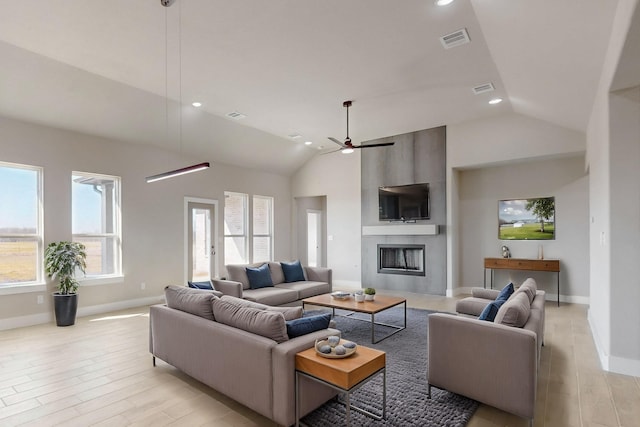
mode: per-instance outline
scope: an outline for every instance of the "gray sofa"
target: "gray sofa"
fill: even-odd
[[[228,276],[226,280],[212,279],[214,289],[228,295],[272,306],[299,304],[300,300],[313,296],[332,292],[332,270],[328,268],[316,267],[303,267],[304,275],[306,280],[287,283],[280,263],[276,262],[268,262],[273,286],[256,289],[251,289],[245,267],[260,267],[265,263],[226,265]]]
[[[166,288],[167,305],[155,305],[150,308],[150,350],[154,361],[158,358],[170,364],[194,378],[281,425],[288,426],[295,423],[295,353],[313,347],[315,340],[340,333],[334,329],[325,329],[291,339],[281,338],[273,339],[262,335],[276,334],[280,337],[284,319],[294,310],[302,311],[301,307],[295,308],[267,307],[230,297],[217,298],[212,291],[197,290],[176,286]],[[301,411],[303,416],[336,395],[332,389],[301,377]]]
[[[534,419],[539,360],[544,333],[545,307],[545,292],[537,289],[534,279],[527,279],[499,309],[494,322],[458,315],[440,313],[429,315],[428,370],[429,396],[432,386],[459,394],[530,420]],[[458,301],[457,308],[461,314],[477,317],[487,305],[497,297],[499,290],[474,289],[472,296]]]

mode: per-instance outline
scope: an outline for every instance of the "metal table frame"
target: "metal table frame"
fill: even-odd
[[[322,379],[298,370],[296,370],[295,383],[295,414],[296,422],[295,426],[298,427],[302,424],[300,420],[299,395],[299,377],[303,376],[327,386],[345,395],[345,403],[346,415],[345,413],[347,427],[351,425],[351,416],[350,412],[352,409],[356,411],[364,414],[378,421],[386,419],[386,365],[365,378],[357,384],[349,389],[344,389]],[[373,377],[382,372],[383,376],[383,388],[382,411],[381,415],[375,414],[362,408],[352,405],[350,398],[351,393],[367,383]]]

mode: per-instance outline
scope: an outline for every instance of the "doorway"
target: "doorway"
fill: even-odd
[[[217,247],[218,233],[217,229],[218,219],[218,204],[216,200],[185,198],[185,281],[206,281],[218,276]]]
[[[309,209],[307,211],[307,264],[311,267],[318,267],[323,265],[322,254],[322,211]]]

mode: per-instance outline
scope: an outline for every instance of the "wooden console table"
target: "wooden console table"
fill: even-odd
[[[491,269],[491,281],[490,285],[493,289],[493,273],[495,269],[517,270],[540,271],[553,272],[557,273],[557,303],[559,307],[560,290],[560,283],[559,279],[560,273],[560,261],[552,259],[528,259],[506,258],[484,258],[484,265],[485,272],[484,277],[484,286],[486,289],[486,270]]]

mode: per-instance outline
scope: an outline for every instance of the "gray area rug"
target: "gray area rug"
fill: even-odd
[[[353,341],[360,345],[378,349],[386,352],[387,387],[387,403],[386,420],[378,421],[356,411],[351,410],[351,421],[353,426],[465,426],[478,406],[476,401],[432,387],[432,399],[427,398],[426,374],[427,370],[427,318],[431,311],[407,308],[407,329],[401,331],[377,344],[371,344],[370,325],[364,322],[344,317],[336,316],[336,328],[342,331],[343,338]],[[302,419],[305,424],[314,427],[345,425],[345,405],[335,400],[331,400]],[[382,401],[382,375],[378,374],[366,384],[352,394],[351,403],[381,415]],[[376,315],[376,321],[398,325],[402,325],[403,307],[399,306]],[[392,330],[383,326],[376,326],[376,338],[383,336]],[[370,319],[369,315],[356,314],[361,318]]]

